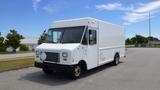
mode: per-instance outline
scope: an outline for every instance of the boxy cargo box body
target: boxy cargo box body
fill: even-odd
[[[102,64],[107,62],[112,61],[115,54],[116,53],[118,52],[120,56],[120,57],[124,57],[125,55],[125,35],[124,28],[120,26],[115,25],[108,23],[103,22],[99,22],[99,47],[98,45],[99,49],[98,47],[99,51],[99,64]]]
[[[46,70],[48,66],[49,68],[51,64],[55,65],[58,67],[62,65],[73,67],[83,64],[80,69],[84,69],[84,68],[88,70],[107,63],[115,61],[115,57],[118,57],[118,59],[125,56],[125,35],[124,28],[121,26],[113,24],[99,20],[92,18],[81,18],[79,19],[66,20],[58,21],[54,22],[50,30],[48,31],[55,31],[57,32],[58,30],[63,31],[63,32],[53,33],[51,34],[52,36],[52,40],[57,39],[57,43],[46,43],[42,44],[36,48],[36,56],[35,60],[36,62],[35,66],[40,67]],[[73,37],[75,39],[79,36],[78,32],[75,31],[74,30],[79,30],[81,29],[80,28],[84,29],[83,33],[80,36],[80,41],[75,43],[71,42],[72,43],[66,42],[68,43],[62,43],[63,39],[64,36],[65,36],[64,32],[65,32],[69,32],[70,36],[64,38],[64,40],[70,39],[70,40],[74,41]],[[60,59],[57,61],[52,61],[53,58]],[[47,60],[47,59],[52,56],[53,56],[51,60]],[[71,29],[73,29],[73,35]],[[56,58],[56,55],[57,55],[58,58]],[[47,65],[43,65],[46,64],[47,62]],[[59,36],[61,37],[56,37]],[[57,54],[53,54],[54,53],[55,53]]]

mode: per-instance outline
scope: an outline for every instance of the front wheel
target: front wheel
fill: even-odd
[[[74,67],[71,74],[72,76],[72,78],[76,79],[80,77],[82,73],[82,69],[80,65],[78,65],[74,66]]]

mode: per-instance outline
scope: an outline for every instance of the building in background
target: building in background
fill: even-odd
[[[152,47],[160,47],[160,41],[150,41],[149,43],[151,46]]]
[[[36,37],[25,37],[25,38],[21,40],[21,44],[24,44],[28,46],[29,50],[34,50],[38,45],[38,38]]]

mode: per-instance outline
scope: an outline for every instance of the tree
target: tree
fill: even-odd
[[[126,45],[135,44],[135,46],[140,46],[138,45],[143,46],[147,46],[145,45],[149,42],[147,41],[160,41],[158,38],[154,37],[150,36],[152,37],[145,37],[141,35],[137,35],[131,38],[132,39],[127,38],[126,41]]]
[[[7,48],[6,44],[4,42],[4,37],[1,36],[1,31],[0,33],[0,52],[5,52],[6,48]]]
[[[4,44],[4,37],[1,36],[1,31],[0,34],[0,46],[3,42]]]
[[[20,51],[29,51],[29,47],[28,46],[24,44],[20,44]]]
[[[132,40],[128,38],[127,38],[125,42],[126,42],[126,45],[130,45],[133,44]]]
[[[44,43],[47,37],[46,29],[41,36],[40,34],[40,36],[38,42],[38,44],[40,44]]]
[[[7,36],[6,38],[7,38],[6,42],[7,46],[11,46],[14,50],[12,51],[16,51],[16,50],[20,45],[20,40],[23,39],[23,36],[17,33],[17,31],[13,29],[14,30],[10,30],[10,34],[9,32]]]
[[[159,41],[159,39],[155,37],[150,36],[146,38],[150,41]]]
[[[135,44],[146,44],[148,41],[149,40],[145,37],[140,35],[136,35],[135,37],[131,38],[132,42]]]

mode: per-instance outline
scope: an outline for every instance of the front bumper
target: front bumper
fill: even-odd
[[[51,63],[44,62],[42,63],[35,62],[34,66],[39,68],[48,69],[46,70],[51,70],[59,72],[69,72],[73,71],[73,69],[75,65],[64,65]]]

